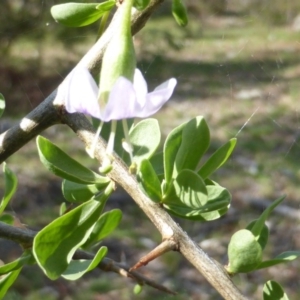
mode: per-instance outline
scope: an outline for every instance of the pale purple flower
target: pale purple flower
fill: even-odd
[[[78,112],[87,114],[99,119],[104,122],[108,122],[112,120],[118,120],[137,117],[144,118],[156,113],[170,98],[177,83],[176,79],[172,78],[155,88],[153,92],[148,93],[147,84],[140,71],[136,68],[133,83],[124,77],[120,77],[116,82],[111,90],[107,104],[103,111],[101,111],[98,101],[99,88],[91,75],[87,69],[82,67],[76,67],[67,78],[68,90],[66,98],[66,110],[70,113]]]

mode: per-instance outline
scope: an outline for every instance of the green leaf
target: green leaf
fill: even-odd
[[[207,211],[218,211],[222,212],[222,216],[229,209],[231,200],[231,195],[227,189],[219,185],[210,185],[206,186],[208,193],[208,200],[206,206]]]
[[[88,201],[88,200],[92,199],[93,196],[97,194],[101,191],[107,186],[109,182],[102,183],[98,184],[83,184],[77,183],[67,180],[63,180],[62,185],[62,192],[65,199],[70,202],[75,202],[75,203]]]
[[[232,153],[236,145],[237,138],[233,138],[214,152],[201,168],[198,173],[204,180],[208,177],[224,164],[228,159]]]
[[[242,229],[233,234],[233,235],[228,246],[228,253],[229,263],[227,267],[227,271],[231,274],[242,273],[249,272],[255,270],[261,262],[262,258],[262,249],[260,245],[257,241],[256,238],[251,231],[246,229]]]
[[[164,152],[163,150],[164,158],[164,165],[165,179],[167,186],[172,180],[172,176],[175,162],[176,156],[181,144],[182,138],[182,132],[187,123],[184,123],[172,130],[167,137],[164,146]]]
[[[72,260],[69,265],[68,267],[62,275],[65,279],[74,281],[80,278],[86,273],[91,271],[96,268],[105,256],[107,253],[107,247],[101,247],[96,254],[93,259],[94,260],[87,260],[83,259],[77,260]]]
[[[122,218],[122,211],[118,209],[114,209],[103,214],[101,216],[96,223],[91,234],[86,242],[82,247],[86,249],[99,242],[112,233],[119,224]]]
[[[143,159],[149,159],[154,154],[160,143],[161,135],[159,125],[157,120],[149,118],[141,121],[130,130],[129,135],[130,141],[134,149],[133,152],[133,161],[139,165]]]
[[[158,177],[159,177],[163,178],[164,172],[164,161],[163,152],[158,152],[160,153],[155,153],[149,160],[154,170]]]
[[[209,129],[205,120],[201,115],[189,121],[184,127],[182,133],[182,138],[181,143],[176,156],[174,169],[173,170],[173,178],[176,178],[177,175],[181,170],[186,169],[195,170],[197,167],[200,160],[208,148],[210,141],[210,136]]]
[[[173,0],[172,5],[172,13],[174,18],[178,24],[178,25],[182,26],[186,26],[188,23],[188,16],[186,8],[183,2],[183,0]]]
[[[5,99],[3,94],[1,92],[0,95],[0,117],[1,117],[5,109],[6,104],[5,103]]]
[[[59,210],[59,216],[64,215],[67,210],[67,206],[65,202],[61,203]]]
[[[92,232],[96,222],[103,209],[107,199],[113,190],[112,185],[110,185],[99,201],[91,200],[77,207],[64,215],[59,217],[40,231],[35,237],[33,245],[33,253],[38,264],[48,277],[53,280],[58,278],[67,268],[71,260],[73,255],[78,248],[86,242]]]
[[[205,179],[204,180],[205,184],[208,186],[209,185],[218,186],[220,185],[216,182],[208,178],[207,178]]]
[[[111,0],[112,1],[106,1],[102,3],[67,3],[56,5],[51,8],[51,14],[54,19],[58,22],[66,26],[73,27],[80,27],[88,25],[93,23],[97,21],[103,14],[112,9],[115,5],[115,1]]]
[[[207,202],[208,198],[207,194],[207,190],[205,184],[200,176],[194,172],[190,170],[182,170],[177,177],[173,182],[172,187],[166,196],[165,194],[162,202],[167,205],[171,204],[181,206],[186,206],[197,209],[203,207]]]
[[[86,184],[92,184],[96,183],[101,184],[106,184],[111,180],[106,177],[103,177],[80,164],[68,155],[58,147],[42,136],[37,136],[37,145],[39,156],[41,161],[48,170],[58,176],[73,182]]]
[[[146,9],[150,2],[150,0],[135,0],[134,2],[134,6],[137,10],[141,10],[139,11]]]
[[[224,188],[218,185],[213,185],[205,186],[201,177],[194,172],[187,170],[183,170],[179,175],[179,181],[176,179],[170,193],[163,200],[164,207],[171,213],[179,217],[197,221],[208,221],[216,219],[226,213],[229,207],[231,199],[230,193]],[[207,195],[205,197],[205,192],[204,187],[205,187]],[[198,202],[198,206],[194,204]],[[185,201],[181,201],[185,198]]]
[[[264,261],[256,268],[259,269],[266,268],[272,266],[283,263],[286,263],[290,261],[294,260],[300,256],[300,251],[286,251],[277,256],[273,259],[265,261]]]
[[[218,219],[226,213],[227,213],[229,207],[227,206],[228,207],[219,208],[221,209],[209,211],[205,213],[199,213],[197,210],[191,211],[187,214],[185,214],[181,216],[178,215],[178,217],[181,217],[189,220],[192,221],[204,222],[211,221]]]
[[[269,230],[267,226],[264,224],[263,228],[260,233],[259,238],[257,240],[259,244],[260,244],[262,249],[264,249],[268,241],[269,234]],[[254,220],[248,224],[246,228],[247,229],[251,231],[257,220]]]
[[[144,191],[152,201],[156,202],[160,202],[162,199],[161,187],[159,186],[161,185],[159,179],[154,170],[149,160],[143,160],[140,165],[137,175],[137,179],[140,184],[141,184],[142,188]]]
[[[257,239],[259,239],[260,234],[264,227],[265,223],[265,222],[270,214],[274,209],[277,205],[278,205],[284,200],[285,196],[283,196],[273,202],[261,215],[256,221],[252,228],[251,227],[251,231],[256,238]]]
[[[11,262],[0,267],[0,275],[3,275],[13,271],[17,270],[21,268],[26,264],[32,259],[32,254],[29,252],[25,252],[21,257]]]
[[[2,299],[5,295],[7,291],[13,283],[14,283],[18,276],[21,270],[21,267],[20,269],[13,271],[7,274],[0,278],[0,299]]]
[[[14,217],[12,215],[8,214],[4,213],[6,214],[2,214],[0,217],[0,222],[7,223],[5,224],[13,225],[14,223]]]
[[[266,300],[289,300],[288,296],[287,295],[284,291],[280,284],[276,283],[278,282],[273,281],[269,280],[271,281],[266,282],[263,289],[263,299]]]
[[[8,168],[5,162],[3,164],[3,169],[5,181],[4,194],[4,195],[0,204],[0,214],[2,214],[10,200],[14,194],[16,190],[18,182],[16,175]]]

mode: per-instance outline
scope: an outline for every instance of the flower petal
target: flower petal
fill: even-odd
[[[138,117],[142,118],[147,117],[157,112],[170,98],[172,94],[177,83],[177,80],[174,78],[172,78],[155,88],[155,90],[147,95],[146,97],[146,101],[145,105],[142,110],[138,112],[135,116]]]
[[[176,79],[172,78],[159,86],[152,92],[147,95],[147,84],[141,72],[136,68],[134,78],[134,84],[126,78],[121,77],[117,80],[110,93],[108,102],[102,114],[101,115],[98,99],[99,90],[93,78],[87,69],[82,67],[76,67],[66,78],[67,91],[66,102],[66,109],[69,113],[78,112],[85,113],[97,118],[105,122],[130,118],[138,117],[142,118],[147,117],[157,112],[171,96],[177,83]]]
[[[135,92],[136,92],[137,100],[137,101],[141,107],[145,107],[144,106],[146,102],[146,96],[148,92],[147,84],[140,70],[139,69],[135,69],[133,84]]]
[[[108,102],[105,108],[102,119],[105,123],[111,120],[118,120],[135,117],[137,112],[140,108],[136,100],[136,94],[134,90],[133,84],[127,79],[123,77],[119,77],[113,87],[110,93]]]
[[[101,119],[101,115],[97,97],[98,97],[98,92],[99,90],[93,78],[87,69],[82,67],[77,67],[66,77],[67,85],[67,92],[65,106],[66,104],[66,110],[70,113],[78,112],[88,114],[94,117]]]

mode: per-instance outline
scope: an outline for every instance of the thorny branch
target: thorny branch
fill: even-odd
[[[113,164],[113,169],[108,176],[125,189],[128,193],[145,213],[160,232],[163,239],[173,239],[177,244],[176,249],[197,269],[224,298],[233,300],[246,299],[231,281],[223,267],[220,266],[205,253],[173,220],[166,211],[153,202],[140,190],[137,182],[134,176],[128,173],[128,168],[117,156]],[[69,126],[78,136],[86,146],[91,144],[94,138],[94,130],[88,120],[82,114],[68,114],[64,109],[64,102],[65,88],[63,83],[34,110],[22,119],[20,123],[7,131],[0,136],[0,163],[9,157],[34,137],[50,126],[59,123],[63,123]],[[82,59],[79,64],[83,65],[88,68],[91,72],[99,70],[99,67],[103,53],[114,31],[116,22],[118,16],[117,12],[108,28],[100,39]],[[133,34],[140,30],[153,12],[164,0],[152,0],[148,8],[142,12],[137,12],[133,14],[132,21]],[[100,138],[97,147],[96,159],[101,163],[104,157],[105,149],[105,142]]]
[[[225,299],[238,300],[246,299],[235,286],[229,277],[224,268],[209,257],[180,227],[171,217],[167,212],[158,205],[149,199],[140,189],[135,177],[128,172],[128,168],[119,157],[115,156],[112,170],[108,175],[111,179],[119,184],[135,201],[161,233],[163,240],[167,239],[171,239],[177,242],[176,249],[198,270]],[[82,140],[86,146],[91,144],[94,138],[94,129],[88,120],[81,114],[65,114],[63,120],[77,135]],[[96,149],[96,159],[101,163],[105,157],[105,150],[106,146],[104,140],[99,140]]]

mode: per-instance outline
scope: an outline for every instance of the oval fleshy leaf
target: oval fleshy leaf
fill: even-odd
[[[154,153],[158,147],[160,143],[161,135],[159,125],[156,119],[149,118],[141,121],[130,130],[129,135],[130,141],[133,147],[133,159],[135,163],[140,164],[143,159],[149,159]]]
[[[73,27],[79,27],[86,26],[93,23],[99,19],[104,13],[112,9],[115,5],[115,1],[111,0],[112,1],[106,1],[102,3],[68,3],[60,4],[56,5],[51,8],[51,14],[54,19],[58,22],[66,26]]]
[[[152,201],[156,202],[160,202],[162,200],[161,185],[158,177],[153,168],[151,164],[148,160],[142,160],[137,175],[137,179],[141,185],[144,191]]]
[[[228,246],[228,253],[229,263],[226,268],[229,273],[232,274],[249,272],[255,270],[257,266],[261,263],[262,257],[262,249],[260,245],[257,241],[256,238],[251,231],[246,229],[243,229],[236,232],[231,238],[230,242]]]
[[[199,175],[194,172],[190,170],[182,170],[172,184],[172,188],[170,189],[168,194],[163,196],[163,203],[168,205],[179,206],[187,206],[191,208],[198,209],[204,206],[207,202],[208,197],[207,194],[207,190],[205,185],[202,179]]]
[[[232,153],[236,145],[237,138],[232,138],[234,139],[231,139],[226,143],[214,152],[201,168],[198,173],[204,180],[208,177],[224,164],[228,159]]]
[[[284,291],[280,284],[276,283],[278,282],[273,281],[269,280],[271,281],[266,282],[263,289],[263,300],[289,300],[288,296],[287,295]]]
[[[121,210],[117,209],[115,209],[104,213],[103,213],[96,223],[88,239],[84,245],[82,247],[86,249],[97,243],[113,232],[115,229],[119,224],[122,218],[122,214]]]
[[[164,165],[165,179],[167,186],[172,180],[172,176],[175,162],[176,156],[181,144],[182,138],[182,132],[187,123],[184,123],[172,130],[167,137],[164,146],[164,152],[163,150],[164,158]]]
[[[5,99],[2,93],[0,93],[0,117],[1,117],[5,109],[6,103],[5,104]]]
[[[4,191],[4,195],[0,204],[0,214],[2,214],[10,200],[14,194],[16,190],[18,182],[16,175],[8,168],[5,162],[3,164],[3,168],[5,183]]]
[[[218,185],[206,185],[207,193],[207,201],[205,205],[197,208],[192,208],[182,204],[176,203],[172,201],[174,203],[167,203],[164,207],[171,213],[179,217],[191,220],[198,221],[209,221],[214,220],[219,218],[223,215],[228,211],[230,205],[231,197],[230,193],[224,188]]]
[[[105,189],[105,188],[109,183],[110,182],[98,184],[81,184],[77,183],[67,180],[63,180],[62,185],[62,192],[65,199],[70,202],[75,202],[75,203],[88,201],[101,191]]]
[[[227,189],[219,185],[208,185],[206,186],[208,193],[208,198],[206,206],[204,208],[208,211],[215,211],[219,210],[222,211],[226,211],[229,209],[231,200],[231,195]]]
[[[181,170],[186,169],[195,170],[198,165],[200,160],[208,148],[210,141],[210,136],[209,129],[205,120],[202,116],[198,116],[187,123],[184,127],[182,131],[182,138],[180,146],[176,155],[175,163],[172,177],[176,178],[177,175]]]
[[[68,280],[72,280],[72,281],[76,280],[80,278],[86,273],[91,271],[97,267],[99,263],[100,263],[107,253],[107,247],[101,247],[96,254],[93,259],[94,260],[87,260],[83,259],[77,260],[72,260],[68,266],[66,270],[62,275],[62,277]]]
[[[67,268],[76,250],[85,243],[91,233],[98,218],[101,213],[106,202],[106,195],[103,195],[102,201],[91,200],[79,206],[67,213],[61,216],[45,227],[35,236],[33,246],[33,254],[39,266],[49,278],[53,280],[58,278]]]
[[[155,172],[159,178],[163,178],[164,174],[164,163],[163,152],[158,152],[160,153],[155,153],[150,159],[149,161],[151,164]]]
[[[40,159],[44,166],[51,172],[60,177],[77,183],[90,184],[104,184],[110,181],[107,177],[103,177],[80,164],[68,155],[58,147],[42,136],[37,136],[37,146]]]

